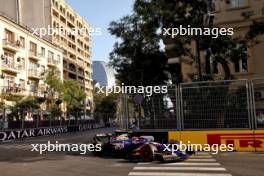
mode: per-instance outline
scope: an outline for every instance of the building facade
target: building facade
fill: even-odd
[[[215,0],[214,3],[214,7],[212,13],[215,17],[214,18],[214,22],[216,26],[230,28],[234,28],[234,37],[239,37],[243,38],[247,33],[252,25],[253,21],[260,21],[258,22],[264,21],[264,0],[255,1],[257,0],[231,0],[227,1]],[[262,41],[251,48],[249,48],[244,52],[247,53],[247,59],[229,63],[229,66],[231,73],[235,78],[240,79],[246,78],[247,79],[252,79],[263,78],[264,74],[264,62],[263,58],[264,44]],[[223,75],[223,70],[219,65],[219,69],[218,75]],[[258,40],[264,41],[264,35],[259,36]],[[250,18],[245,17],[249,14]]]
[[[208,0],[208,2],[211,2],[211,10],[210,15],[214,20],[214,25],[218,27],[232,28],[234,29],[234,33],[233,37],[238,37],[243,38],[248,31],[249,31],[250,27],[254,21],[264,21],[264,0],[227,0],[229,1],[221,0]],[[243,60],[238,60],[234,62],[229,61],[228,66],[230,70],[231,76],[235,79],[255,79],[260,78],[264,76],[264,61],[262,57],[264,48],[264,43],[260,41],[260,43],[252,47],[245,50],[247,58]],[[199,77],[199,67],[197,62],[190,58],[178,59],[180,58],[175,58],[175,54],[173,50],[173,39],[169,39],[165,41],[165,45],[166,52],[169,58],[169,62],[173,62],[173,64],[180,64],[181,71],[183,79],[183,82],[190,82]],[[203,77],[208,77],[206,76],[212,75],[215,80],[224,79],[225,72],[221,64],[214,64],[212,59],[209,57],[207,57],[207,51],[203,51],[199,53],[201,61],[201,73]],[[193,41],[190,45],[191,50],[192,54],[197,55],[196,50],[196,43]],[[264,36],[260,36],[258,39],[263,42]],[[248,14],[251,18],[245,18]]]
[[[92,92],[93,88],[92,83],[91,41],[90,34],[91,29],[88,23],[79,15],[63,0],[0,0],[0,11],[23,26],[27,26],[32,29],[54,29],[61,32],[53,33],[49,35],[42,36],[53,43],[60,46],[63,50],[63,75],[64,79],[72,79],[77,81],[82,89],[86,92],[87,98],[87,102],[92,102]],[[91,109],[91,103],[87,103],[87,109]],[[81,34],[81,30],[85,35]]]
[[[93,61],[92,67],[93,69],[93,79],[95,83],[95,85],[106,86],[104,87],[110,88],[114,86],[115,84],[115,80],[114,69],[105,62],[103,61]]]
[[[14,102],[8,99],[10,95],[22,97],[32,96],[38,98],[45,98],[45,94],[47,90],[47,86],[44,82],[44,74],[50,69],[57,67],[61,80],[63,80],[63,50],[46,40],[42,39],[38,36],[34,35],[26,28],[17,24],[17,23],[3,16],[0,16],[0,59],[1,63],[0,70],[0,87],[1,95],[7,95],[5,98],[5,104],[12,106]]]

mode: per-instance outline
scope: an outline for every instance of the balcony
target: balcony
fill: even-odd
[[[15,64],[14,62],[10,62],[9,60],[5,60],[3,61],[2,59],[1,66],[2,71],[10,72],[13,73],[17,74],[22,68],[22,66],[20,65]]]
[[[55,66],[59,64],[60,63],[56,60],[52,58],[48,58],[48,65],[51,66]]]
[[[86,86],[87,89],[92,90],[93,90],[93,86]]]
[[[37,72],[37,69],[29,69],[28,72],[28,77],[34,79],[41,79],[41,74],[38,70]]]
[[[39,57],[38,57],[36,52],[32,51],[29,51],[29,58],[37,61],[39,60]]]
[[[2,86],[1,89],[0,88],[2,94],[8,94],[20,96],[25,96],[26,93],[25,88],[14,86]]]
[[[19,41],[15,42],[6,40],[8,39],[3,39],[3,48],[14,52],[18,52],[20,47],[20,42]]]
[[[78,68],[78,75],[83,78],[84,78],[85,74],[84,70],[80,68],[79,70]]]
[[[34,90],[30,90],[29,92],[29,96],[31,96],[41,98],[45,98],[46,94],[45,96],[46,92],[45,91],[41,91],[41,90],[36,89]]]
[[[76,73],[76,66],[72,64],[69,64],[68,69],[70,72]]]

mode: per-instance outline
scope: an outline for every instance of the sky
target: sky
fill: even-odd
[[[112,50],[114,44],[117,39],[113,36],[111,36],[107,29],[111,21],[117,20],[124,16],[132,13],[133,0],[66,0],[78,14],[82,16],[93,28],[101,28],[102,34],[101,36],[92,36],[92,60],[94,61],[96,60],[109,62],[109,54]]]

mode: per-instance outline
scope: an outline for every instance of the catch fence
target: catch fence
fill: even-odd
[[[195,82],[168,86],[168,92],[161,94],[154,94],[151,96],[124,94],[120,99],[120,106],[122,110],[119,117],[119,122],[123,128],[131,128],[143,130],[147,129],[156,130],[211,130],[216,129],[220,130],[235,129],[264,129],[264,80],[261,79],[257,80],[239,80],[217,81]]]

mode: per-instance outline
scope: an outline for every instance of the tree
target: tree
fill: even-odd
[[[18,120],[22,120],[25,116],[24,112],[32,111],[36,109],[39,109],[40,107],[41,102],[37,99],[35,97],[29,96],[30,97],[26,97],[19,99],[17,99],[14,106],[9,108],[11,109],[11,113],[8,118],[12,118],[14,117]]]
[[[44,75],[44,81],[47,86],[46,95],[47,110],[48,109],[49,109],[52,117],[58,117],[62,115],[61,109],[59,105],[62,103],[62,97],[64,85],[62,80],[60,78],[60,73],[57,67],[52,67],[52,68],[45,72]]]
[[[225,79],[231,79],[230,69],[227,62],[235,62],[242,59],[247,59],[245,49],[251,46],[253,38],[264,33],[263,24],[259,22],[252,22],[249,33],[246,38],[234,38],[230,36],[220,36],[217,38],[212,38],[212,36],[203,36],[205,35],[197,36],[177,36],[173,39],[162,35],[162,32],[156,32],[164,28],[176,28],[182,26],[187,28],[188,26],[202,29],[206,27],[213,28],[218,28],[214,24],[214,18],[210,16],[211,4],[213,2],[206,0],[199,0],[195,1],[191,0],[173,0],[175,1],[167,0],[136,0],[134,6],[135,13],[142,18],[143,24],[150,34],[158,39],[162,40],[166,44],[173,43],[174,47],[169,51],[173,53],[174,57],[180,58],[180,62],[183,62],[184,58],[187,57],[191,58],[198,63],[200,80],[203,80],[201,69],[200,52],[203,51],[209,51],[215,65],[220,62],[225,72]],[[195,40],[196,46],[196,51],[193,55],[190,51],[190,43]],[[249,13],[244,12],[243,16],[248,19],[253,15],[244,15]],[[180,74],[179,69],[169,70]]]
[[[85,106],[85,102],[86,96],[85,92],[82,90],[77,82],[72,80],[64,80],[63,85],[63,92],[62,96],[63,100],[64,101],[67,108],[68,115],[72,113],[74,113],[75,117],[78,117],[80,111],[84,110]]]
[[[109,119],[114,119],[116,118],[117,108],[117,100],[119,95],[117,94],[112,93],[108,95],[98,92],[98,87],[95,86],[94,91],[94,96],[93,101],[94,99],[94,111],[95,119],[98,120],[103,120],[104,122],[108,122]]]
[[[63,83],[61,79],[60,78],[60,74],[57,68],[56,67],[52,67],[52,68],[48,70],[48,71],[44,73],[44,82],[48,85],[48,89],[47,92],[54,96],[57,92],[59,95],[59,97],[62,93],[63,87]]]
[[[114,22],[111,22],[109,29],[110,33],[115,36],[120,40],[114,44],[114,48],[110,55],[111,64],[113,65],[117,72],[117,79],[121,82],[127,85],[141,86],[154,85],[159,85],[164,83],[167,78],[164,72],[167,61],[167,59],[164,52],[160,50],[159,42],[156,38],[149,36],[146,30],[142,25],[142,19],[137,16],[138,15],[133,14],[133,15],[124,17],[118,21]]]
[[[47,85],[47,103],[49,104],[49,108],[53,116],[60,116],[61,114],[61,110],[59,106],[61,103],[65,103],[68,115],[72,114],[76,117],[78,116],[80,111],[84,110],[85,106],[85,101],[86,95],[84,91],[82,90],[77,82],[73,80],[66,80],[62,81],[60,78],[60,74],[56,67],[54,67],[50,69],[45,73],[44,81]]]

